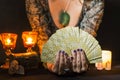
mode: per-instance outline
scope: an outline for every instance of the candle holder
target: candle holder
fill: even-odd
[[[34,31],[25,31],[22,33],[22,37],[24,46],[25,47],[28,49],[25,51],[29,52],[32,52],[32,47],[34,47],[37,41],[37,37],[38,33]]]
[[[17,53],[13,53],[12,51],[16,46],[17,34],[11,33],[1,33],[0,35],[0,39],[2,43],[3,47],[4,51],[5,49],[5,53],[7,56],[5,62],[5,64],[1,65],[0,68],[5,69],[10,69],[8,70],[12,69],[10,65],[12,61],[17,60],[20,64],[17,66],[21,66],[21,65],[27,69],[30,68],[37,68],[40,60],[38,52],[32,50],[32,47],[34,47],[37,41],[37,37],[38,33],[33,31],[24,31],[22,34],[22,36],[24,47],[28,48],[27,49],[26,51],[28,52],[20,53],[22,52]],[[16,73],[14,74],[19,74],[21,73],[17,73],[16,70],[14,70],[12,71]]]
[[[9,66],[9,56],[12,55],[11,49],[12,51],[16,46],[17,34],[13,33],[1,33],[0,35],[0,39],[2,43],[3,47],[4,50],[5,48],[5,53],[7,56],[5,65],[6,63],[7,65],[6,66],[10,67]]]

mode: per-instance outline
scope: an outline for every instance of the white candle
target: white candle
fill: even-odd
[[[7,38],[4,44],[5,44],[6,47],[10,47],[14,44],[11,40],[10,38]]]
[[[11,40],[8,38],[5,43],[5,45],[10,45],[11,44]]]
[[[95,65],[96,69],[97,67],[97,70],[103,70],[103,67],[102,62],[99,62],[95,63]]]
[[[26,43],[26,44],[31,45],[29,44],[33,44],[33,39],[30,37],[28,37]]]
[[[32,44],[32,39],[33,38],[29,37],[28,36],[26,44],[27,43],[28,44]]]
[[[102,50],[102,64],[104,69],[105,67],[105,70],[111,70],[112,57],[112,52],[108,50]]]

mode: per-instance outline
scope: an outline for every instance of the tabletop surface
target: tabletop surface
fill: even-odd
[[[7,70],[1,69],[0,70],[0,80],[103,80],[107,79],[112,80],[120,80],[120,65],[114,66],[113,65],[112,70],[108,71],[104,70],[98,71],[92,64],[92,68],[91,66],[90,68],[87,72],[80,74],[71,74],[63,76],[59,76],[52,73],[47,70],[46,70],[42,68],[38,68],[34,69],[26,70],[26,74],[24,75],[16,75],[12,76],[8,74]]]

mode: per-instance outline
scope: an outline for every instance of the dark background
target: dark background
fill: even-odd
[[[113,61],[113,65],[118,64],[120,64],[120,46],[119,48],[120,44],[120,35],[119,37],[120,31],[119,29],[120,25],[120,10],[119,12],[120,8],[120,0],[105,0],[105,7],[104,14],[102,22],[98,31],[98,33],[97,37],[96,37],[100,44],[103,50],[104,49],[111,50],[112,52]],[[0,0],[0,33],[6,32],[10,32],[17,33],[18,35],[17,44],[15,49],[14,52],[23,52],[25,51],[25,47],[24,49],[23,46],[21,35],[23,31],[27,30],[31,30],[26,14],[25,9],[25,0]],[[1,42],[0,45],[0,52],[4,51],[3,50]],[[3,53],[0,53],[0,57],[2,54]]]

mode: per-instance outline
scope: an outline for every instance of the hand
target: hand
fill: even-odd
[[[66,53],[63,51],[59,51],[56,56],[56,58],[54,66],[52,70],[52,72],[57,73],[59,75],[65,74],[65,70],[69,69],[69,61],[71,61],[67,59],[69,59],[67,53]]]
[[[87,71],[88,67],[88,63],[89,63],[84,51],[82,49],[79,49],[72,51],[72,56],[68,56],[66,52],[65,54],[65,51],[59,51],[56,55],[55,63],[54,64],[52,68],[52,72],[57,73],[55,74],[61,75],[65,74],[67,70],[68,71],[78,73],[80,73],[86,71]]]
[[[73,51],[72,52],[72,60],[71,58],[72,66],[72,71],[77,73],[81,73],[82,72],[87,71],[88,67],[88,60],[86,56],[84,51],[82,49],[78,49]]]

